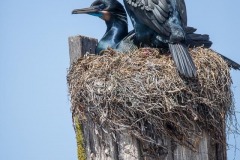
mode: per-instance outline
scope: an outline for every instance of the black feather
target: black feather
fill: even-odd
[[[173,44],[169,43],[169,47],[171,54],[172,52],[173,59],[176,65],[177,69],[180,73],[181,74],[187,77],[196,77],[196,68],[194,64],[193,60],[190,55],[185,45],[180,43]]]

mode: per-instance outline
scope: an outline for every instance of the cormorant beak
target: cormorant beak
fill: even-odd
[[[91,7],[79,9],[76,9],[72,11],[72,14],[88,14],[96,16],[101,17],[102,15],[101,11],[98,6],[91,6]]]
[[[72,14],[88,14],[94,16],[96,16],[106,21],[109,21],[111,17],[110,11],[109,13],[107,10],[105,10],[101,9],[101,6],[97,5],[93,5],[95,6],[87,7],[89,8],[76,9],[72,11]]]

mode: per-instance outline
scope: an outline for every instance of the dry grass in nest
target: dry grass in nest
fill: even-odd
[[[231,80],[229,68],[225,62],[213,51],[209,49],[199,48],[189,49],[198,70],[196,79],[187,79],[179,76],[174,64],[172,58],[169,54],[160,54],[157,49],[143,48],[129,54],[121,54],[117,53],[112,50],[106,50],[102,56],[91,55],[81,58],[71,66],[67,77],[72,106],[73,115],[78,115],[83,121],[87,112],[96,122],[117,132],[125,130],[138,138],[152,143],[157,144],[157,137],[161,135],[168,136],[183,145],[193,148],[195,147],[196,139],[201,138],[203,129],[211,134],[214,139],[219,142],[223,142],[226,124],[225,121],[227,116],[231,111],[232,103]]]

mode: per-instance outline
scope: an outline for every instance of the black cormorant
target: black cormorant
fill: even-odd
[[[100,53],[103,50],[107,49],[108,47],[112,48],[116,48],[116,46],[122,39],[128,35],[128,28],[127,15],[125,10],[122,4],[116,0],[97,0],[93,2],[89,8],[77,9],[73,10],[71,14],[88,14],[99,17],[100,18],[104,20],[107,26],[107,28],[106,32],[99,42],[96,48],[96,53]]]
[[[196,68],[191,56],[188,51],[186,43],[186,33],[185,29],[187,26],[187,19],[186,8],[184,0],[124,0],[124,4],[133,24],[135,30],[137,41],[140,43],[149,45],[154,46],[163,46],[167,44],[172,55],[177,68],[179,72],[183,75],[187,77],[196,77]]]

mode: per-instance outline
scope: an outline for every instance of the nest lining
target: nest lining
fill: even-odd
[[[210,49],[196,48],[189,50],[193,58],[197,68],[197,78],[193,79],[187,79],[179,75],[176,69],[171,56],[167,52],[163,52],[156,49],[144,48],[129,54],[125,54],[117,53],[112,50],[105,50],[102,56],[90,55],[81,58],[71,66],[67,77],[72,106],[72,111],[74,116],[78,116],[83,122],[87,112],[96,122],[116,132],[120,132],[127,129],[127,131],[138,138],[158,145],[158,136],[163,135],[171,138],[181,144],[194,149],[195,147],[196,139],[201,138],[203,130],[209,132],[217,142],[223,142],[226,124],[225,121],[227,116],[232,110],[232,104],[231,79],[228,65],[215,52]]]

